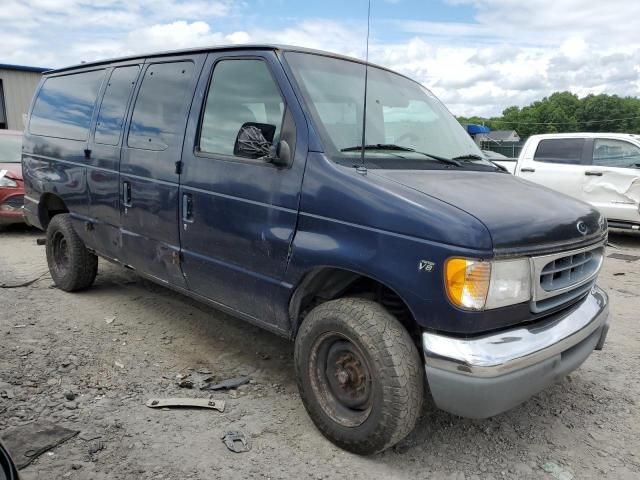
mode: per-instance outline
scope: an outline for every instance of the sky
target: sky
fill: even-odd
[[[640,96],[640,0],[372,0],[369,60],[413,77],[429,88],[457,115],[498,115],[509,105],[523,106],[559,90],[569,90],[581,96],[600,93]],[[0,63],[52,67],[58,67],[87,61],[162,50],[222,44],[277,43],[310,47],[365,58],[367,0],[0,0]]]

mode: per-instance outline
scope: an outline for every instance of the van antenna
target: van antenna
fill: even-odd
[[[370,25],[371,4],[371,0],[368,0],[367,23],[366,49],[365,60],[364,92],[363,117],[361,149],[361,167],[364,168],[365,158],[366,132],[367,99],[368,81],[368,69],[369,47]]]

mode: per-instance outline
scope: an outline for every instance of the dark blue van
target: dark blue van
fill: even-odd
[[[515,406],[579,366],[594,349],[601,349],[607,332],[608,299],[595,284],[603,260],[608,226],[600,213],[586,204],[512,176],[490,163],[446,108],[423,86],[390,70],[336,55],[292,47],[258,45],[197,49],[83,64],[46,73],[34,98],[24,139],[25,217],[47,233],[46,253],[51,274],[59,289],[74,291],[90,287],[96,275],[99,256],[132,269],[147,278],[295,341],[295,370],[303,403],[320,431],[339,446],[364,455],[380,451],[398,442],[414,428],[426,394],[442,409],[465,417],[486,418]]]

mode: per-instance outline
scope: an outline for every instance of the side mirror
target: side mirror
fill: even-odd
[[[271,159],[271,149],[276,129],[275,125],[253,122],[245,122],[239,130],[234,146],[234,155],[247,158],[258,159],[266,157],[267,159]]]
[[[290,165],[292,160],[291,155],[291,148],[286,140],[280,140],[274,150],[270,158],[271,163],[275,165],[283,167],[287,167]]]

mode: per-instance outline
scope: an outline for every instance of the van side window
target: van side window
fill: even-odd
[[[552,139],[540,140],[534,156],[534,161],[542,162],[564,164],[582,164],[582,154],[585,140],[578,138],[568,138],[566,139]]]
[[[86,141],[97,96],[104,74],[104,69],[86,72],[47,78],[39,92],[30,116],[29,130],[32,134],[73,140]]]
[[[128,147],[151,150],[164,150],[182,140],[184,132],[182,122],[185,110],[189,105],[187,98],[190,83],[194,69],[194,65],[191,61],[153,64],[146,70],[135,104],[128,137]]]
[[[284,102],[277,85],[264,61],[251,59],[243,60],[234,59],[220,61],[214,68],[213,74],[206,101],[199,142],[200,151],[225,155],[234,155],[234,147],[241,127],[246,123],[262,124],[258,127],[264,134],[264,138],[273,145],[279,141],[284,111]]]
[[[610,139],[597,139],[594,141],[593,158],[593,165],[612,167],[640,167],[640,148],[626,141]]]
[[[95,142],[100,144],[113,145],[118,145],[128,103],[140,69],[137,65],[117,68],[112,73],[106,88],[98,116],[95,132]]]

